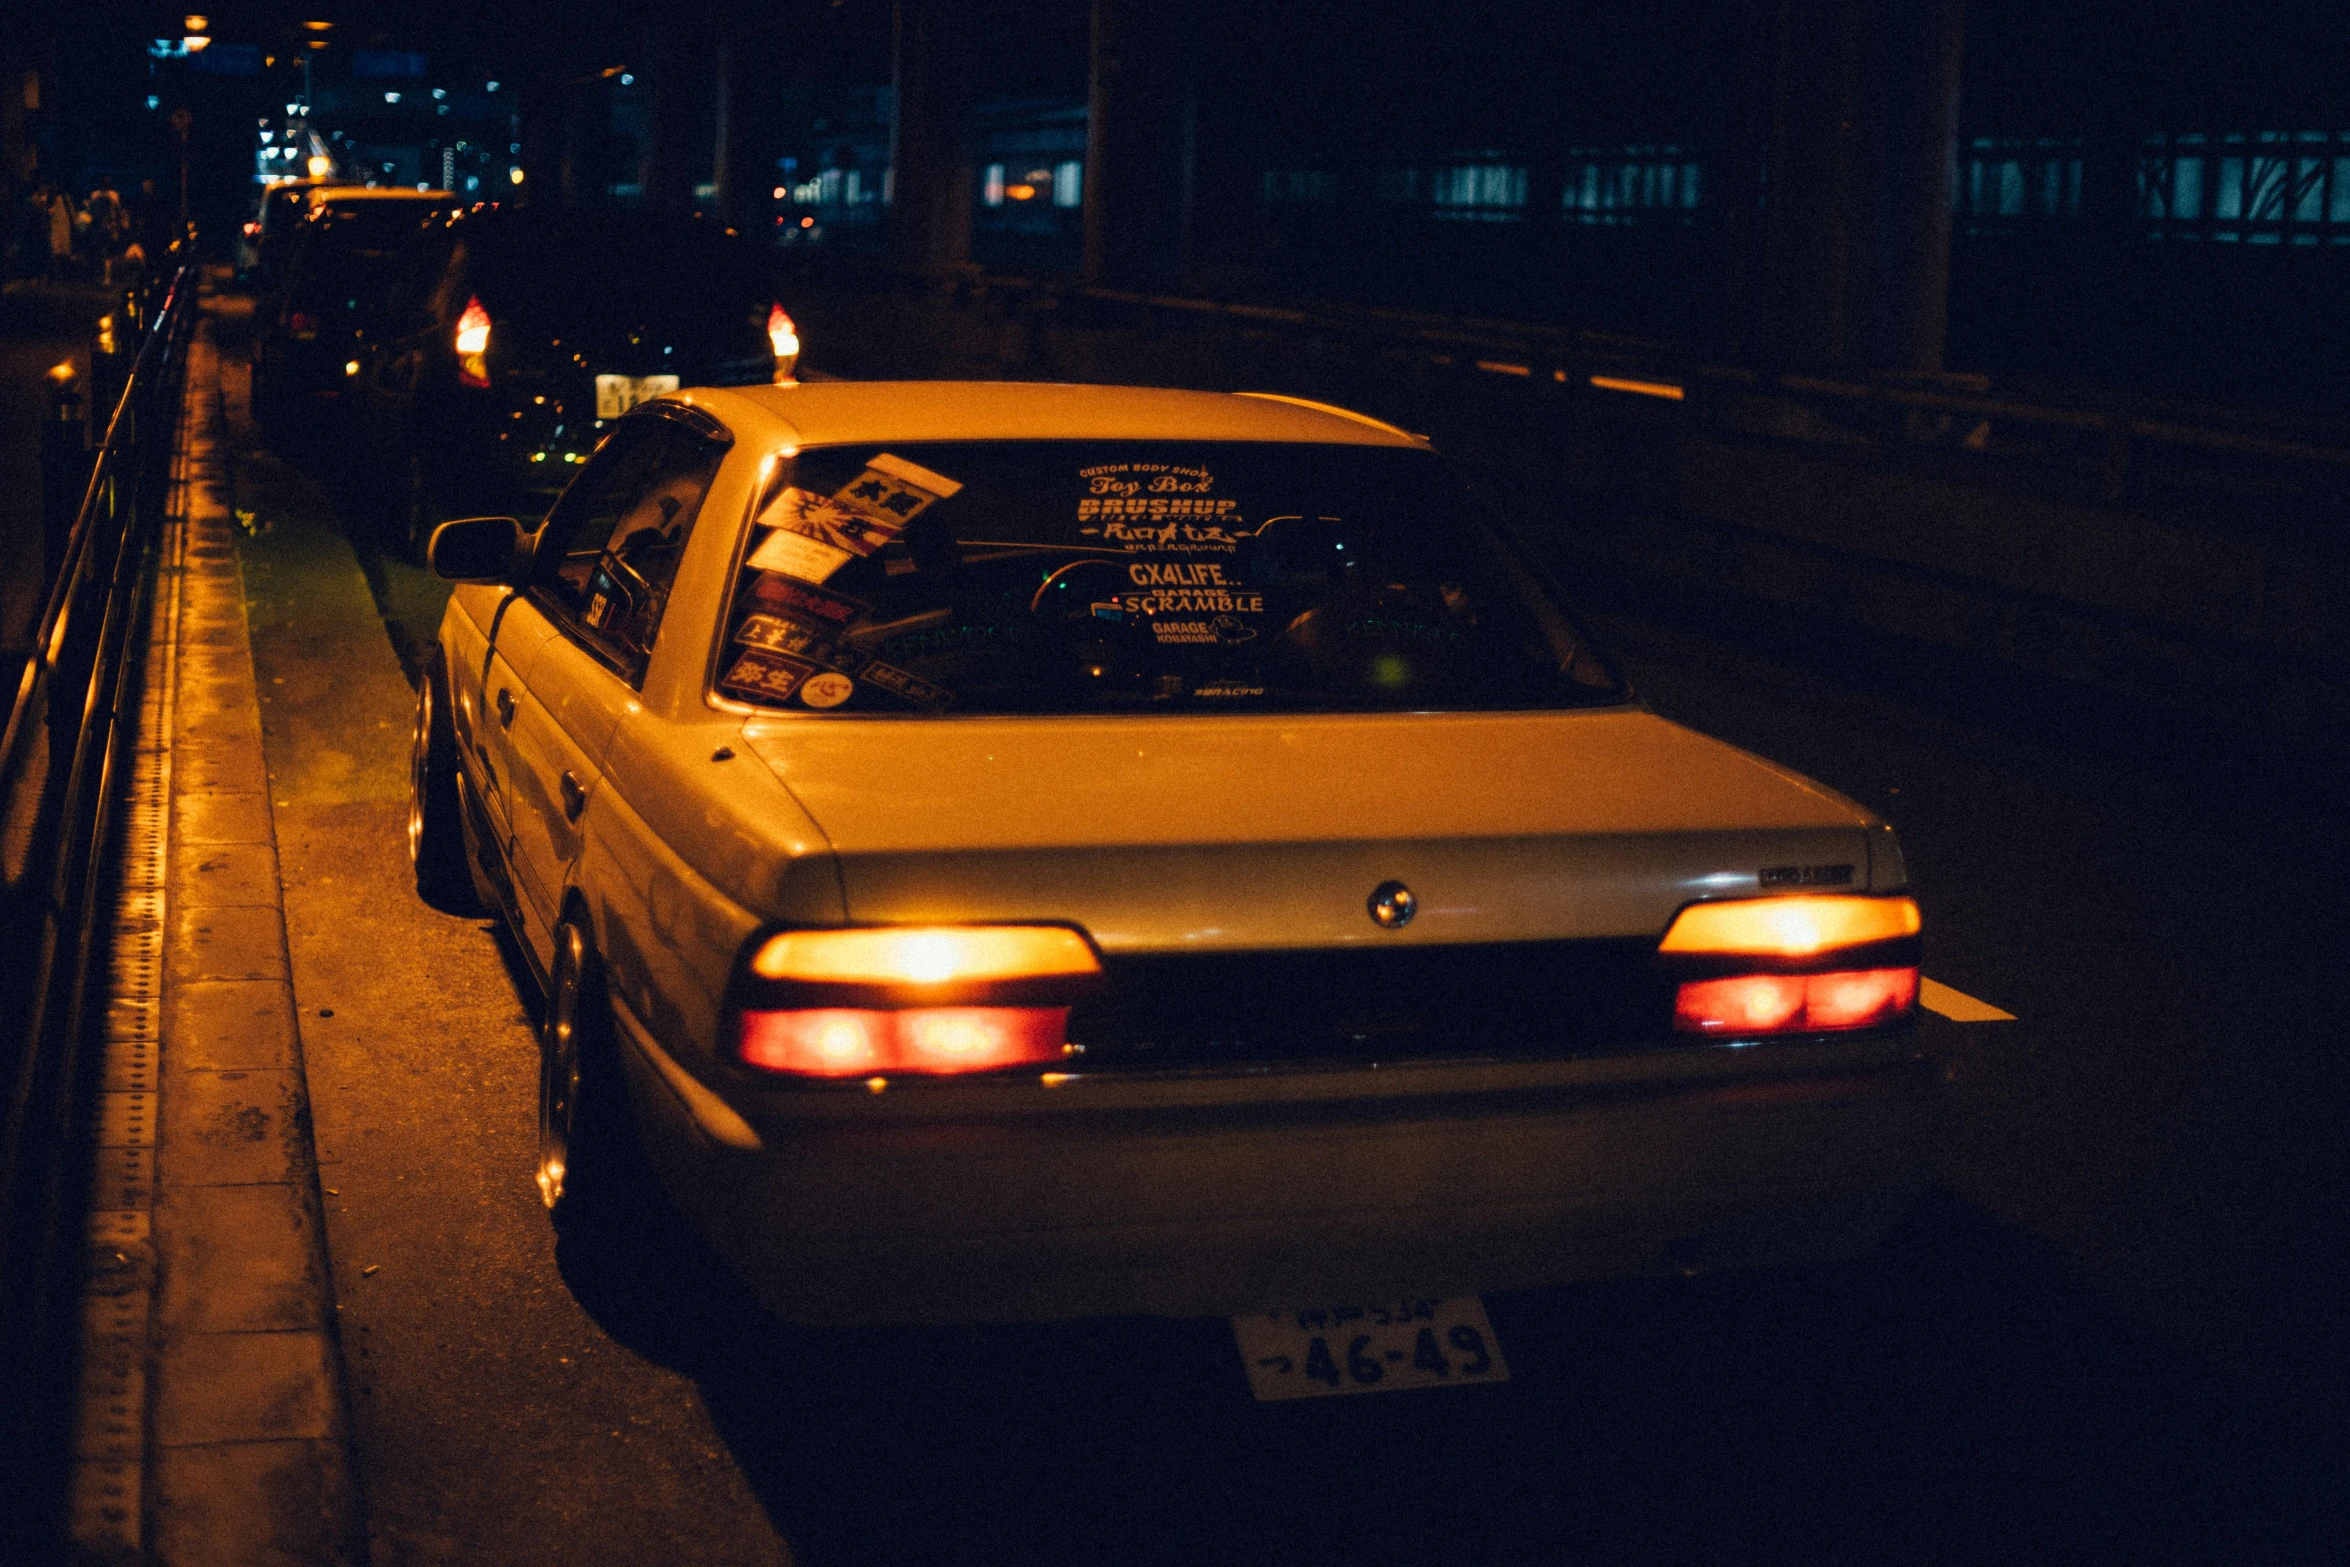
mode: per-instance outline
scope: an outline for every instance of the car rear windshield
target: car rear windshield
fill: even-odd
[[[563,324],[628,317],[681,323],[712,312],[734,319],[756,309],[761,315],[775,294],[757,255],[722,231],[693,221],[662,222],[580,217],[503,224],[483,236],[467,235],[469,285],[495,317]]]
[[[1442,459],[1424,451],[1363,446],[1165,442],[908,444],[810,449],[782,461],[757,503],[714,671],[722,696],[799,712],[879,714],[1400,711],[1585,707],[1623,700],[1617,679],[1480,512]]]
[[[342,303],[353,310],[381,308],[405,270],[433,254],[438,226],[437,215],[423,203],[384,202],[335,209],[310,219],[301,231],[291,276],[297,304]]]

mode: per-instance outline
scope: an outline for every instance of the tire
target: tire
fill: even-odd
[[[483,912],[467,857],[458,780],[459,759],[450,711],[445,657],[436,643],[419,680],[411,740],[410,796],[406,835],[418,894],[427,904],[446,913],[476,916]]]
[[[537,1182],[542,1199],[560,1228],[622,1229],[650,1194],[650,1174],[635,1141],[601,969],[584,925],[575,913],[558,925],[542,1027]]]

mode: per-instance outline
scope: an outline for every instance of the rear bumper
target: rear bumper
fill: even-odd
[[[1478,1292],[1614,1277],[1831,1260],[1873,1248],[1942,1166],[1947,1134],[1940,1068],[1902,1043],[1790,1049],[1780,1061],[1655,1058],[1512,1066],[1483,1064],[1327,1074],[1285,1093],[1274,1080],[996,1084],[813,1096],[806,1111],[713,1120],[682,1071],[625,1024],[639,1124],[671,1196],[777,1314],[801,1322],[1044,1320],[1106,1314],[1214,1315],[1321,1301]]]

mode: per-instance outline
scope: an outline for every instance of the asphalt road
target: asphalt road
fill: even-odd
[[[1657,707],[1807,771],[1886,811],[1902,829],[1932,925],[1929,974],[2017,1014],[2015,1023],[1935,1026],[1953,1061],[1961,1136],[1953,1175],[1879,1256],[1843,1269],[1496,1296],[1488,1304],[1515,1378],[1506,1386],[1255,1406],[1224,1323],[1134,1320],[977,1331],[803,1331],[774,1324],[677,1234],[650,1232],[594,1253],[556,1240],[531,1188],[535,997],[494,930],[417,901],[401,844],[408,689],[399,653],[428,638],[437,595],[414,570],[351,548],[343,522],[371,485],[365,454],[314,447],[286,461],[259,448],[232,372],[226,386],[286,904],[376,1563],[1394,1563],[1679,1560],[2330,1561],[2342,1535],[2344,1103],[2329,1011],[2341,949],[2328,920],[2344,837],[2303,794],[2280,806],[2251,774],[2050,724],[1988,725],[1857,668],[1775,658],[1750,628],[1600,617]],[[224,364],[238,362],[237,322],[221,321]]]

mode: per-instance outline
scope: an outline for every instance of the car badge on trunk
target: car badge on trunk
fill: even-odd
[[[1369,897],[1368,908],[1372,919],[1383,928],[1396,929],[1408,924],[1416,912],[1417,898],[1406,885],[1399,881],[1390,880],[1379,885]]]

